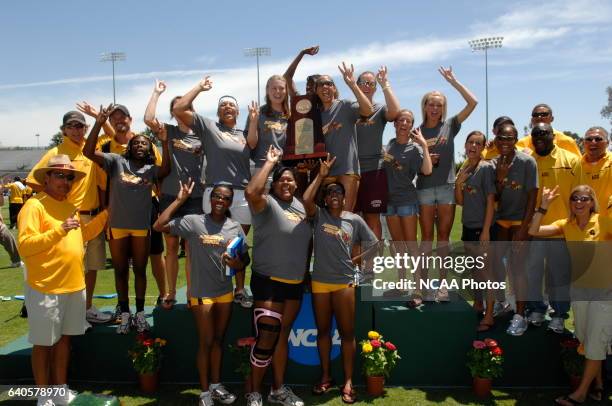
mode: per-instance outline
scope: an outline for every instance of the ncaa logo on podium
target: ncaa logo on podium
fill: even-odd
[[[304,294],[300,311],[294,323],[288,339],[288,355],[290,360],[303,365],[315,366],[320,365],[317,344],[317,331],[311,302],[312,294]],[[340,355],[340,340],[334,317],[331,327],[332,333],[332,344],[330,358],[332,361]]]

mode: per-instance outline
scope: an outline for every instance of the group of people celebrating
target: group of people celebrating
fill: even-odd
[[[533,107],[531,135],[521,139],[511,118],[502,116],[494,122],[495,141],[489,143],[481,131],[470,132],[465,143],[465,162],[456,174],[454,139],[478,102],[473,93],[457,79],[452,69],[439,68],[440,75],[462,96],[466,104],[456,115],[447,114],[447,97],[437,90],[424,94],[421,104],[422,122],[415,127],[415,113],[402,107],[393,92],[386,67],[356,75],[352,65],[342,64],[338,70],[353,96],[342,100],[331,74],[308,75],[305,92],[319,112],[328,156],[317,164],[287,166],[282,157],[291,120],[290,98],[299,94],[292,79],[303,56],[318,54],[318,46],[302,50],[283,75],[273,75],[266,83],[265,105],[250,102],[244,131],[238,127],[239,103],[232,95],[219,98],[216,119],[200,116],[193,107],[194,100],[214,87],[210,77],[205,77],[185,94],[171,99],[170,111],[177,124],[162,123],[155,117],[159,98],[168,86],[157,80],[143,118],[161,145],[161,155],[153,139],[131,131],[132,118],[126,106],[115,104],[97,109],[84,101],[62,118],[63,143],[47,152],[25,181],[38,193],[25,204],[19,217],[18,247],[26,265],[26,295],[34,377],[38,385],[66,384],[70,335],[83,334],[89,322],[105,322],[112,318],[91,305],[97,270],[104,269],[106,239],[109,245],[118,297],[116,316],[119,334],[150,329],[144,313],[149,258],[160,293],[158,304],[170,310],[176,301],[179,240],[185,239],[188,304],[193,314],[199,339],[196,363],[202,389],[200,405],[231,404],[237,397],[220,383],[223,342],[234,302],[252,308],[256,340],[250,351],[253,391],[246,395],[248,406],[262,405],[262,381],[270,364],[273,368],[273,382],[268,402],[296,406],[305,404],[283,382],[287,362],[288,336],[300,308],[305,285],[312,291],[322,378],[312,387],[315,394],[324,394],[333,387],[330,365],[332,315],[336,320],[340,338],[344,381],[340,386],[343,403],[356,402],[353,384],[356,267],[368,249],[383,239],[382,214],[396,249],[430,253],[435,243],[436,255],[448,255],[456,204],[462,205],[463,238],[467,249],[478,250],[476,241],[525,241],[532,235],[539,248],[524,255],[503,254],[492,268],[497,280],[510,279],[517,299],[508,334],[522,335],[529,324],[542,325],[547,308],[543,301],[524,301],[521,288],[541,290],[546,270],[546,282],[557,281],[548,291],[553,314],[547,328],[562,333],[570,302],[558,286],[569,286],[570,260],[561,240],[609,240],[612,236],[608,197],[612,194],[612,155],[607,151],[609,136],[604,128],[592,127],[584,134],[584,156],[571,138],[552,129],[552,109],[544,103]],[[579,389],[559,402],[582,401],[590,391],[602,388],[601,365],[612,320],[601,315],[612,310],[612,302],[594,299],[575,306],[576,334],[586,348],[587,366]],[[477,329],[485,332],[509,306],[503,293],[485,291],[475,300],[474,309],[484,315]],[[449,292],[442,287],[435,292],[414,291],[409,304],[416,307],[429,300],[449,301]],[[135,275],[135,315],[130,311],[128,281],[130,265]],[[383,132],[387,123],[393,123],[396,136],[383,148]],[[252,297],[245,288],[245,270],[250,264]],[[231,256],[226,247],[237,239],[244,241]],[[84,113],[96,119],[88,137]],[[373,101],[378,85],[382,89],[384,104]],[[252,226],[252,247],[245,243]],[[426,277],[427,269],[419,269],[416,277]],[[421,240],[417,245],[417,222],[420,226]]]

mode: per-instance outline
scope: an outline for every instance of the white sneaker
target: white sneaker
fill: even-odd
[[[121,315],[121,322],[117,328],[116,330],[117,334],[128,334],[130,330],[131,324],[131,314],[128,312],[122,312]]]
[[[502,315],[503,314],[511,311],[511,307],[509,303],[505,302],[495,302],[493,312],[493,317],[496,318]]]
[[[140,311],[135,314],[134,322],[137,332],[140,333],[150,330],[150,326],[145,317],[144,311]]]
[[[37,402],[37,406],[55,406],[55,404],[51,398],[45,397],[38,397]]]
[[[209,390],[211,392],[213,400],[216,400],[223,404],[232,404],[236,400],[236,396],[228,391],[222,384],[211,384]]]
[[[24,265],[23,261],[17,261],[19,262],[15,262],[11,263],[11,267],[14,268],[20,268],[24,266]]]
[[[109,322],[113,316],[110,314],[99,311],[93,304],[86,312],[86,320],[91,323],[96,324],[101,324]]]
[[[304,406],[303,400],[293,393],[293,391],[287,386],[283,385],[277,390],[271,390],[268,398],[268,402],[281,404],[287,406]]]
[[[547,329],[552,331],[558,334],[563,334],[565,330],[565,321],[563,318],[559,317],[552,317],[550,322],[548,324]]]
[[[251,308],[253,305],[253,298],[246,289],[243,289],[243,290],[235,293],[233,301],[235,303],[240,304],[241,307],[246,308]]]
[[[509,334],[515,336],[520,336],[524,334],[528,327],[528,323],[520,314],[515,314],[512,319],[510,325],[506,331]]]
[[[248,393],[244,396],[246,397],[246,402],[247,406],[263,406],[263,403],[262,398],[260,393],[256,392],[250,392],[252,393]]]
[[[210,391],[205,391],[207,392],[201,392],[199,399],[199,406],[214,406],[214,402]]]
[[[545,320],[545,316],[543,313],[537,312],[531,312],[527,318],[527,322],[528,322],[533,325],[538,327],[542,325],[542,324]]]
[[[59,395],[54,397],[53,400],[56,406],[57,405],[68,405],[78,396],[78,392],[71,390],[66,386],[66,391],[64,395],[63,396]]]

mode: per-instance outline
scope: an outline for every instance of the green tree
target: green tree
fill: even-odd
[[[59,131],[53,135],[49,144],[49,149],[58,146],[63,140],[63,136],[61,132],[62,131]]]
[[[575,140],[582,154],[584,152],[583,150],[584,146],[583,144],[583,140],[577,133],[570,131],[563,131],[563,134],[572,138]]]

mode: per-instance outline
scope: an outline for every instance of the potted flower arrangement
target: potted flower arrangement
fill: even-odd
[[[579,384],[583,373],[584,363],[584,348],[580,342],[575,338],[568,338],[560,341],[561,351],[561,357],[564,370],[569,377],[571,390],[575,390]]]
[[[134,347],[129,351],[129,355],[133,363],[134,368],[139,376],[140,387],[143,392],[152,393],[156,391],[158,383],[158,373],[161,366],[162,354],[162,349],[166,344],[166,340],[159,338],[152,338],[148,337],[144,334],[137,334]]]
[[[363,372],[366,377],[367,393],[372,396],[379,396],[383,394],[385,377],[389,377],[390,373],[401,358],[396,347],[393,343],[384,340],[382,335],[375,331],[368,331],[368,339],[360,341],[361,349],[361,355],[363,359]]]
[[[244,337],[237,340],[235,345],[229,345],[230,352],[232,353],[236,367],[234,371],[242,376],[245,382],[245,392],[249,394],[252,390],[251,379],[251,370],[250,355],[251,347],[255,344],[256,340],[255,337]]]
[[[473,341],[472,346],[467,355],[468,358],[467,365],[473,378],[473,390],[478,397],[486,397],[490,396],[492,383],[492,379],[501,376],[503,371],[503,351],[496,341],[487,337],[484,341],[478,340]]]

